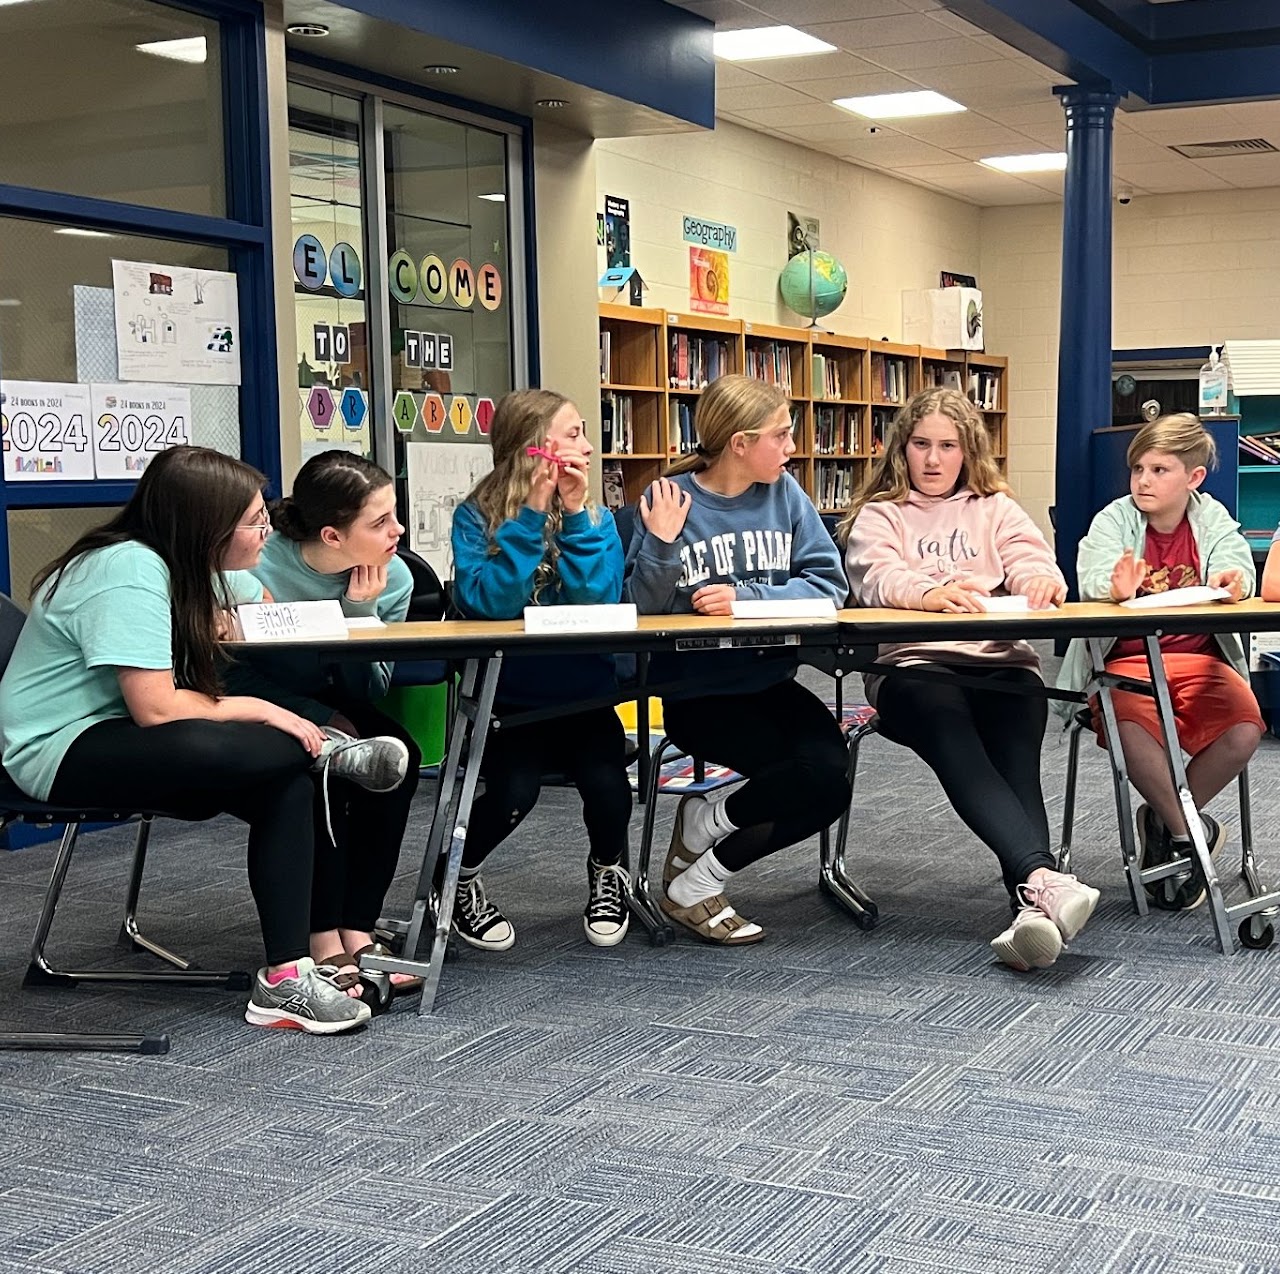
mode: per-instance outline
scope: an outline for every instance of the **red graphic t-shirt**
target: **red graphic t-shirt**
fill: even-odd
[[[1200,562],[1192,529],[1185,513],[1178,525],[1166,534],[1148,526],[1143,557],[1148,567],[1145,579],[1138,589],[1138,597],[1201,584]],[[1162,651],[1169,653],[1197,653],[1217,656],[1219,652],[1216,640],[1209,634],[1182,634],[1162,637],[1160,643]],[[1141,639],[1122,639],[1115,643],[1108,655],[1108,659],[1143,655],[1144,647]]]

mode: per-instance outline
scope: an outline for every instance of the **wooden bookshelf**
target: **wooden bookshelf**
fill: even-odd
[[[980,406],[1003,468],[1007,454],[1008,360],[1002,356],[932,349],[800,328],[604,303],[599,309],[601,346],[602,464],[615,497],[619,484],[626,502],[632,505],[672,459],[693,446],[692,422],[697,400],[711,378],[739,371],[779,385],[791,398],[797,450],[789,468],[822,512],[842,513],[867,473],[889,423],[912,394],[932,384],[957,385],[963,392],[987,394]]]

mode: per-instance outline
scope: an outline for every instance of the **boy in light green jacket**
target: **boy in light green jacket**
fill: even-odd
[[[1079,547],[1078,576],[1081,600],[1122,602],[1137,596],[1200,585],[1227,589],[1232,603],[1254,594],[1256,577],[1251,549],[1224,505],[1198,490],[1216,456],[1214,442],[1195,415],[1181,413],[1160,418],[1140,428],[1129,447],[1130,495],[1113,501],[1096,515]],[[1159,640],[1180,742],[1191,759],[1185,771],[1192,796],[1199,811],[1240,774],[1256,751],[1264,726],[1248,680],[1247,664],[1239,637],[1228,633],[1169,635]],[[1136,817],[1143,869],[1190,853],[1190,834],[1170,776],[1154,700],[1146,695],[1113,691],[1120,743],[1130,779],[1145,800]],[[1146,886],[1153,905],[1170,910],[1190,909],[1205,899],[1205,881],[1198,865],[1177,888],[1167,893],[1162,882]],[[1141,680],[1150,673],[1141,638],[1111,641],[1104,653],[1106,671]],[[1088,680],[1089,666],[1084,641],[1071,642],[1057,683],[1063,688],[1081,690]],[[1207,847],[1214,854],[1225,844],[1226,831],[1215,819],[1201,813]],[[1092,714],[1100,745],[1107,746],[1096,699]]]

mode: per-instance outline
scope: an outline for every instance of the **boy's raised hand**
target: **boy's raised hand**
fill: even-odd
[[[1228,600],[1234,603],[1242,600],[1244,592],[1244,576],[1240,568],[1229,568],[1229,569],[1211,574],[1207,581],[1209,587],[1226,589],[1229,594]]]
[[[642,522],[648,532],[668,543],[673,543],[679,536],[686,521],[691,503],[690,495],[669,479],[659,478],[650,487],[646,495],[641,497],[639,507]]]
[[[1133,599],[1146,577],[1147,565],[1144,559],[1135,557],[1132,549],[1125,549],[1113,568],[1110,585],[1110,594],[1113,601],[1121,602]]]

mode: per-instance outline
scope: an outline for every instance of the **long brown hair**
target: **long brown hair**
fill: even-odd
[[[735,373],[722,376],[711,383],[698,400],[695,416],[695,430],[698,441],[696,450],[672,462],[666,469],[667,476],[704,471],[721,455],[735,433],[757,434],[764,424],[779,408],[788,406],[790,401],[781,389],[763,381]]]
[[[147,464],[128,503],[109,522],[82,535],[70,548],[39,571],[32,584],[32,598],[48,582],[46,598],[52,597],[68,570],[84,568],[78,558],[99,549],[135,540],[154,551],[165,563],[169,571],[174,677],[178,685],[213,697],[220,693],[219,667],[221,660],[215,627],[217,612],[231,604],[221,584],[222,561],[247,507],[266,482],[264,475],[243,462],[207,448],[182,445],[162,452]]]
[[[858,513],[869,502],[904,502],[912,489],[906,455],[907,445],[917,424],[929,415],[942,414],[954,423],[963,453],[963,459],[956,490],[967,487],[981,496],[1009,490],[992,453],[989,435],[982,417],[965,395],[955,389],[935,387],[917,393],[896,413],[886,438],[883,453],[874,461],[868,477],[856,494],[848,511],[837,527],[838,543],[845,544]]]
[[[491,538],[489,553],[495,555],[499,549],[492,537],[502,523],[517,516],[527,498],[535,471],[543,459],[527,455],[528,446],[544,446],[551,420],[571,400],[554,391],[537,387],[512,391],[499,400],[490,426],[490,441],[493,453],[493,469],[476,484],[466,499],[481,511]],[[544,531],[545,553],[535,575],[532,601],[536,602],[541,593],[558,575],[557,536],[563,524],[564,513],[558,491],[552,495]],[[592,521],[599,522],[600,510],[589,498],[585,507]]]

